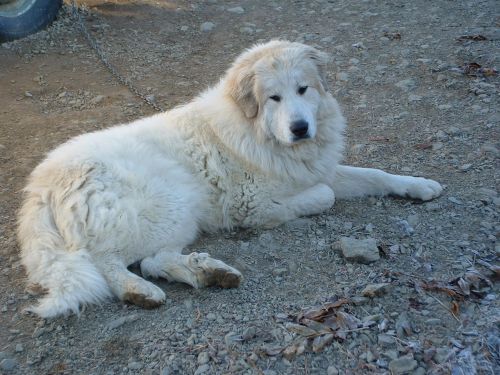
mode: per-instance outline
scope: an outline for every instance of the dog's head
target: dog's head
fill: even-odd
[[[316,119],[321,97],[326,95],[327,87],[324,71],[328,60],[328,56],[314,48],[302,44],[283,41],[273,41],[249,49],[240,56],[229,70],[224,80],[224,85],[226,92],[237,104],[248,119],[252,119],[266,137],[271,138],[284,145],[291,145],[303,140],[315,138],[317,127]]]

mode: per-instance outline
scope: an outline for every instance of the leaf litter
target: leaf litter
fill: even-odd
[[[361,322],[361,320],[345,310],[342,306],[350,304],[350,300],[346,298],[336,298],[331,302],[326,303],[319,307],[315,307],[301,312],[296,315],[287,315],[291,321],[285,323],[284,328],[291,333],[295,334],[294,340],[289,344],[283,347],[264,348],[264,353],[270,356],[281,354],[287,359],[291,359],[302,354],[307,350],[311,350],[316,353],[321,351],[335,340],[341,341],[345,340],[350,332],[370,328]]]

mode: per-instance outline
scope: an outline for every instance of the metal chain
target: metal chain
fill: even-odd
[[[129,80],[119,73],[115,67],[110,63],[97,42],[89,32],[81,16],[74,0],[71,1],[72,11],[72,15],[80,29],[80,30],[103,64],[109,71],[121,84],[125,86],[134,94],[158,112],[162,112],[163,110],[154,100],[138,90]]]

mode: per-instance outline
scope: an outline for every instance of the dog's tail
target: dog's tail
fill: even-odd
[[[45,199],[41,194],[28,191],[28,196],[20,211],[18,233],[22,251],[22,263],[26,268],[30,282],[39,285],[48,292],[40,300],[38,305],[26,309],[44,318],[48,318],[73,312],[78,315],[81,307],[87,304],[101,302],[111,295],[107,282],[91,261],[89,253],[84,249],[69,250],[56,224],[49,198]]]

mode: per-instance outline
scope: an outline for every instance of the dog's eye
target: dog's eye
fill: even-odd
[[[272,95],[274,96],[270,96],[270,99],[277,102],[280,102],[281,98],[281,97],[277,95]]]
[[[298,94],[303,95],[306,91],[308,87],[309,86],[301,86],[303,87],[299,87],[298,92]]]

